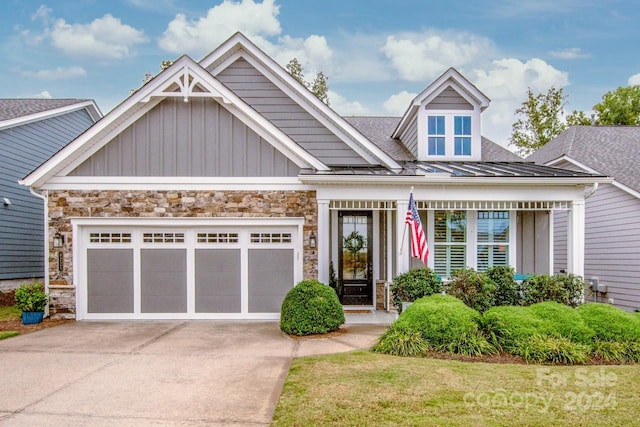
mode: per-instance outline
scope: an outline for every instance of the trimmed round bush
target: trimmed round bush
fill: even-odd
[[[437,351],[443,351],[456,354],[471,355],[495,353],[494,347],[490,345],[481,333],[478,326],[480,315],[477,311],[469,307],[459,300],[449,295],[437,294],[417,300],[405,310],[393,326],[413,331],[419,331],[429,347]]]
[[[528,306],[529,311],[539,318],[543,323],[540,332],[552,335],[566,338],[574,342],[590,345],[593,341],[595,333],[584,321],[576,309],[567,306],[553,301],[549,301]]]
[[[323,284],[316,280],[306,280],[299,283],[287,293],[281,307],[280,326],[281,330],[287,334],[300,336],[326,333],[337,330],[345,321],[343,309],[335,292],[332,288]]]
[[[431,295],[441,293],[443,289],[442,281],[431,269],[424,267],[409,270],[408,272],[399,275],[393,278],[391,289],[393,303],[399,313],[402,311],[402,302],[413,302],[420,298]]]
[[[446,288],[446,293],[459,299],[468,306],[480,312],[487,310],[495,305],[495,295],[496,287],[492,280],[485,274],[471,269],[463,269],[455,271],[452,275],[451,279]]]
[[[512,267],[502,266],[495,266],[487,270],[485,274],[492,280],[495,286],[495,306],[514,305],[519,305],[520,302],[519,287],[518,283],[514,280],[514,270]]]
[[[596,339],[603,341],[640,341],[640,320],[637,316],[610,305],[601,303],[587,303],[579,307],[577,311],[587,325],[594,330]]]
[[[521,349],[519,344],[527,340],[539,332],[543,326],[543,321],[529,311],[529,307],[509,306],[502,306],[492,308],[483,313],[480,323],[485,334],[493,345],[511,354],[520,355]]]

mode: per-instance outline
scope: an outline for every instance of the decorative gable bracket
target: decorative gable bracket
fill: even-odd
[[[231,100],[216,91],[210,89],[210,85],[206,84],[194,69],[186,63],[182,68],[177,70],[176,74],[165,82],[164,86],[159,88],[139,101],[145,103],[150,101],[153,96],[164,97],[181,97],[186,104],[191,97],[203,97],[212,98],[219,100],[225,104],[232,104]]]

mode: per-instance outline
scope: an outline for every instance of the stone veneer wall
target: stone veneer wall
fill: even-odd
[[[110,191],[88,191],[72,190],[70,191],[50,191],[48,200],[49,206],[49,267],[51,300],[50,305],[50,315],[55,318],[75,318],[75,288],[73,284],[73,262],[72,255],[73,239],[70,217],[128,217],[132,218],[155,217],[170,218],[257,217],[304,217],[303,236],[303,273],[305,279],[317,278],[317,250],[309,247],[309,237],[312,232],[317,235],[317,207],[315,191]],[[53,237],[57,232],[64,236],[63,248],[53,248]],[[58,270],[58,254],[61,250],[63,255],[63,271]]]

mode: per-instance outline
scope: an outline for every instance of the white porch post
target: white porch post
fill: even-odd
[[[409,258],[408,254],[411,249],[410,246],[410,242],[409,229],[405,234],[404,230],[406,226],[405,223],[406,214],[408,209],[408,200],[397,200],[396,221],[396,233],[397,237],[396,256],[396,274],[400,274],[409,271]]]
[[[329,200],[317,200],[318,212],[317,248],[318,254],[318,280],[322,283],[329,285],[329,252],[330,230]]]
[[[567,272],[584,277],[584,261],[585,239],[585,200],[576,200],[572,202],[570,213],[568,218],[567,243]]]
[[[553,275],[554,273],[555,244],[554,241],[555,236],[554,229],[554,210],[549,210],[548,213],[548,230],[549,252],[549,275]]]

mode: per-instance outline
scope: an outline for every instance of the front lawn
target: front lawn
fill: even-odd
[[[294,359],[273,419],[273,425],[538,425],[631,425],[640,417],[640,369],[632,365],[602,366],[546,366],[540,365],[475,363],[425,358],[407,358],[361,351],[349,353]]]

